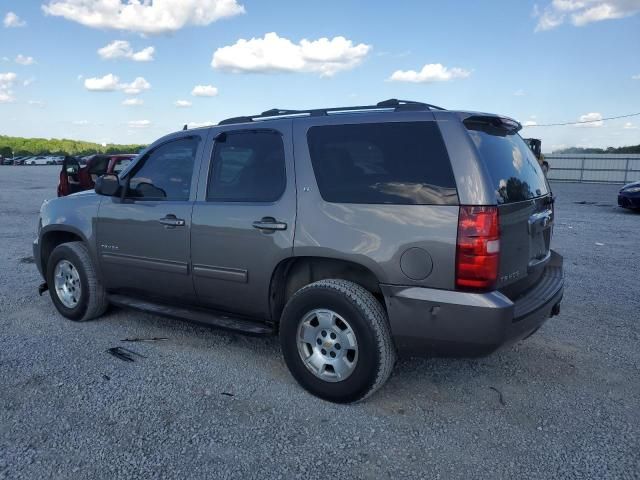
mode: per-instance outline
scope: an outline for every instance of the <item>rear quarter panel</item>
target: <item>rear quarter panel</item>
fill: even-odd
[[[299,119],[294,122],[294,142],[298,196],[298,209],[294,245],[294,256],[317,256],[351,261],[366,267],[373,272],[381,283],[401,285],[417,285],[435,288],[450,289],[454,287],[458,206],[446,205],[406,205],[329,203],[323,200],[318,188],[312,165],[307,142],[307,131],[312,126],[369,122],[381,122],[434,121],[432,112],[408,112],[404,113],[378,113],[340,118],[339,114],[320,118]],[[431,273],[423,280],[414,280],[405,275],[400,267],[402,254],[412,247],[420,247],[428,253],[432,261]]]

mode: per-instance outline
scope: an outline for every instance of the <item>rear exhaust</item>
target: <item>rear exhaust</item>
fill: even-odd
[[[554,305],[551,311],[551,317],[558,315],[559,315],[560,311],[560,303],[556,303],[558,304]]]
[[[42,294],[48,290],[48,286],[47,282],[43,282],[43,283],[39,285],[38,290],[39,295],[42,296]]]

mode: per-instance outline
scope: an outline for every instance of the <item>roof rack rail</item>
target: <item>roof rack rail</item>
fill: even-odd
[[[254,121],[279,117],[298,116],[325,116],[331,113],[342,113],[373,110],[385,110],[392,109],[395,111],[413,111],[436,110],[445,110],[444,108],[434,105],[426,103],[408,100],[388,99],[373,105],[342,107],[301,110],[296,110],[280,109],[276,108],[265,111],[258,115],[233,117],[220,121],[217,125],[222,125],[242,123],[246,123]]]

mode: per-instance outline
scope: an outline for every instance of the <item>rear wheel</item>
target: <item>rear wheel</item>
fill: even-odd
[[[385,311],[375,297],[360,285],[344,280],[322,280],[303,287],[287,303],[280,322],[280,340],[285,360],[292,374],[305,389],[317,396],[333,402],[346,403],[363,400],[383,385],[391,374],[395,361],[395,352]]]
[[[106,311],[108,304],[105,290],[97,277],[94,267],[86,247],[82,242],[72,242],[62,244],[55,248],[48,259],[47,268],[47,281],[51,298],[58,311],[68,319],[76,321],[85,321],[98,317]]]

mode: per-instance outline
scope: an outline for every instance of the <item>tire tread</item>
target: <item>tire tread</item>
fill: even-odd
[[[105,313],[109,305],[106,290],[101,283],[97,275],[96,270],[91,259],[87,248],[83,242],[79,241],[76,241],[60,244],[70,249],[80,260],[86,276],[88,285],[86,286],[88,294],[87,301],[87,307],[83,315],[75,321],[83,322],[94,319]]]
[[[396,353],[386,313],[379,301],[365,288],[351,281],[340,279],[327,279],[317,281],[307,285],[299,290],[293,295],[292,299],[312,289],[328,289],[342,294],[361,311],[365,317],[371,321],[371,326],[375,335],[380,361],[375,380],[356,402],[363,401],[377,391],[390,377],[396,361]]]

